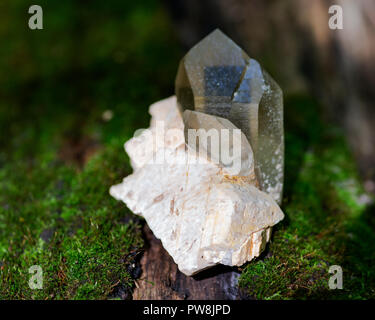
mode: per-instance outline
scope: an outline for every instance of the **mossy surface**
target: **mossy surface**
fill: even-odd
[[[123,149],[123,143],[131,137],[136,129],[149,126],[148,105],[173,94],[174,80],[179,60],[183,54],[172,32],[173,28],[165,11],[157,1],[90,1],[89,5],[76,0],[52,1],[39,0],[44,10],[44,31],[32,31],[27,28],[28,1],[8,1],[0,5],[0,69],[0,266],[0,299],[96,299],[129,298],[139,272],[135,263],[142,252],[141,222],[126,207],[109,196],[108,188],[132,171]],[[363,193],[354,163],[341,132],[322,121],[317,103],[308,97],[287,97],[285,104],[286,126],[286,175],[283,208],[287,218],[275,228],[272,242],[260,258],[244,266],[239,285],[249,298],[264,299],[350,298],[355,299],[374,297],[375,221],[368,208],[363,204]],[[341,265],[344,272],[344,290],[328,290],[329,265]],[[31,276],[28,271],[32,265],[41,265],[44,281],[42,290],[30,290],[28,283]],[[110,109],[114,117],[109,121],[104,121],[102,115]]]
[[[310,98],[302,96],[288,97],[285,102],[286,130],[286,166],[285,191],[282,208],[287,217],[274,228],[274,235],[268,248],[260,258],[244,267],[240,280],[240,286],[251,298],[262,299],[356,299],[375,298],[375,271],[372,266],[375,262],[375,221],[365,203],[371,200],[364,193],[351,155],[342,134],[338,129],[328,125],[322,121],[318,104]],[[329,290],[329,277],[335,275],[329,273],[329,266],[338,265],[343,269],[343,289]]]
[[[149,122],[148,107],[152,102],[173,94],[173,84],[180,53],[166,13],[157,1],[130,2],[126,1],[92,1],[88,4],[72,1],[38,1],[44,10],[44,30],[32,31],[27,28],[29,1],[9,1],[1,4],[0,35],[2,43],[0,51],[0,151],[0,299],[90,299],[131,298],[131,290],[140,271],[136,263],[142,251],[143,242],[140,222],[123,204],[110,197],[108,189],[132,171],[122,144],[131,137],[136,128],[147,127]],[[28,283],[30,278],[29,267],[39,265],[43,271],[43,290],[30,290]],[[114,117],[108,122],[102,117],[107,109]]]

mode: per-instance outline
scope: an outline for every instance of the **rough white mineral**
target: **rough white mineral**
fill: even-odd
[[[223,164],[211,157],[203,157],[185,142],[184,131],[184,122],[175,95],[150,106],[151,124],[149,128],[127,142],[124,147],[131,160],[134,173],[124,178],[123,182],[110,188],[110,194],[115,198],[124,202],[134,213],[144,217],[156,237],[160,239],[164,247],[172,257],[182,272],[189,276],[217,264],[232,266],[239,266],[259,255],[271,237],[271,227],[283,219],[284,214],[271,196],[259,190],[256,175],[254,171],[254,158],[250,144],[246,145],[245,168],[240,175],[233,175]],[[209,114],[208,122],[226,124],[221,118]],[[198,111],[197,122],[201,121]],[[207,114],[203,117],[207,121]],[[163,122],[164,126],[159,125]]]

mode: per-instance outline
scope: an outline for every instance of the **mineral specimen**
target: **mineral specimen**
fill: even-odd
[[[285,217],[277,203],[281,201],[283,181],[283,162],[284,152],[282,92],[278,86],[256,61],[248,57],[242,50],[220,31],[216,30],[191,49],[180,63],[176,79],[176,96],[157,102],[150,107],[151,121],[150,128],[137,134],[125,144],[134,172],[117,185],[111,187],[110,194],[117,199],[123,201],[134,213],[144,217],[152,231],[175,261],[181,271],[189,276],[217,264],[239,266],[259,255],[270,238],[272,227]]]
[[[183,128],[183,120],[179,113],[175,96],[150,106],[151,115],[158,111],[158,116],[152,118],[150,131],[145,131],[140,135],[131,139],[124,146],[132,161],[134,173],[124,179],[122,183],[111,187],[110,193],[113,197],[126,203],[130,210],[145,218],[150,228],[177,264],[180,270],[187,275],[191,275],[219,263],[231,266],[239,266],[259,255],[270,238],[271,227],[283,219],[284,215],[272,197],[257,189],[250,177],[254,175],[254,171],[248,176],[232,176],[225,173],[220,165],[205,157],[201,157],[194,150],[186,147],[183,132],[170,142],[158,147],[154,144],[157,131],[157,121],[160,120],[160,115],[165,116],[165,126],[169,128]],[[158,164],[154,160],[162,157],[169,160]],[[254,168],[252,157],[249,156],[250,168]],[[195,161],[196,156],[200,157],[200,162]],[[151,139],[147,136],[151,133]],[[216,117],[212,117],[214,122]]]
[[[283,185],[284,157],[283,106],[282,91],[273,79],[262,69],[257,61],[248,57],[246,53],[229,38],[217,29],[193,47],[181,61],[179,66],[175,84],[178,103],[182,110],[188,109],[222,117],[228,119],[246,135],[254,152],[256,173],[261,189],[272,196],[277,202],[281,202]]]

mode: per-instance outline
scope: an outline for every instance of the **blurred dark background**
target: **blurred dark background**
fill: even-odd
[[[179,58],[193,45],[215,28],[220,28],[246,50],[250,56],[260,61],[282,87],[286,95],[307,92],[317,98],[324,106],[323,115],[341,126],[344,130],[357,161],[367,191],[375,193],[375,137],[374,133],[375,113],[373,105],[375,78],[375,3],[370,0],[311,1],[305,0],[267,1],[225,0],[166,0],[159,2],[146,0],[139,4],[112,0],[104,3],[97,1],[74,1],[54,2],[40,0],[39,5],[44,6],[44,30],[34,31],[27,28],[29,1],[3,1],[0,6],[0,32],[2,44],[0,54],[1,77],[0,84],[2,109],[7,110],[9,116],[12,103],[6,106],[6,100],[15,91],[23,106],[22,119],[34,122],[36,114],[28,105],[32,93],[41,86],[46,86],[41,99],[46,99],[46,95],[59,92],[58,104],[64,104],[63,108],[75,105],[74,109],[84,111],[89,118],[96,109],[89,104],[99,104],[101,100],[111,103],[121,95],[132,96],[140,94],[144,79],[157,82],[164,95],[173,94],[173,79]],[[344,16],[344,30],[332,30],[328,29],[329,7],[332,3],[342,5]],[[110,89],[116,91],[106,99],[102,96],[111,94],[103,88],[111,82],[115,85]],[[3,130],[0,141],[6,144],[10,142],[7,132]],[[146,95],[140,104],[146,105],[152,101]],[[52,110],[57,111],[60,107],[54,103]],[[92,83],[100,85],[102,89],[93,88]]]

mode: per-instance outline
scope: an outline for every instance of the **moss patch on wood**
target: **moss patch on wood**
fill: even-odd
[[[26,29],[28,1],[3,3],[1,13],[0,36],[4,44],[0,53],[0,131],[0,299],[128,299],[140,273],[138,262],[143,246],[140,222],[127,208],[108,195],[109,187],[132,172],[122,144],[132,136],[135,129],[148,126],[148,107],[152,102],[172,94],[176,67],[181,53],[172,32],[167,14],[157,1],[137,2],[111,1],[105,4],[101,1],[91,1],[89,5],[76,1],[53,2],[39,1],[44,10],[44,30],[34,31]],[[42,290],[30,290],[28,283],[31,276],[28,271],[32,265],[42,266],[44,283]],[[103,116],[107,109],[114,115],[111,120]]]
[[[318,103],[305,96],[293,96],[285,100],[286,130],[286,166],[285,193],[282,208],[286,215],[286,219],[276,226],[272,240],[266,251],[260,258],[244,267],[240,280],[240,287],[248,294],[249,298],[264,299],[332,299],[336,298],[355,299],[373,298],[375,294],[375,272],[372,267],[375,262],[375,220],[369,213],[371,209],[366,204],[367,197],[359,180],[354,162],[341,132],[320,119]],[[330,290],[328,286],[329,277],[333,275],[328,272],[331,265],[340,265],[343,270],[343,290]]]

